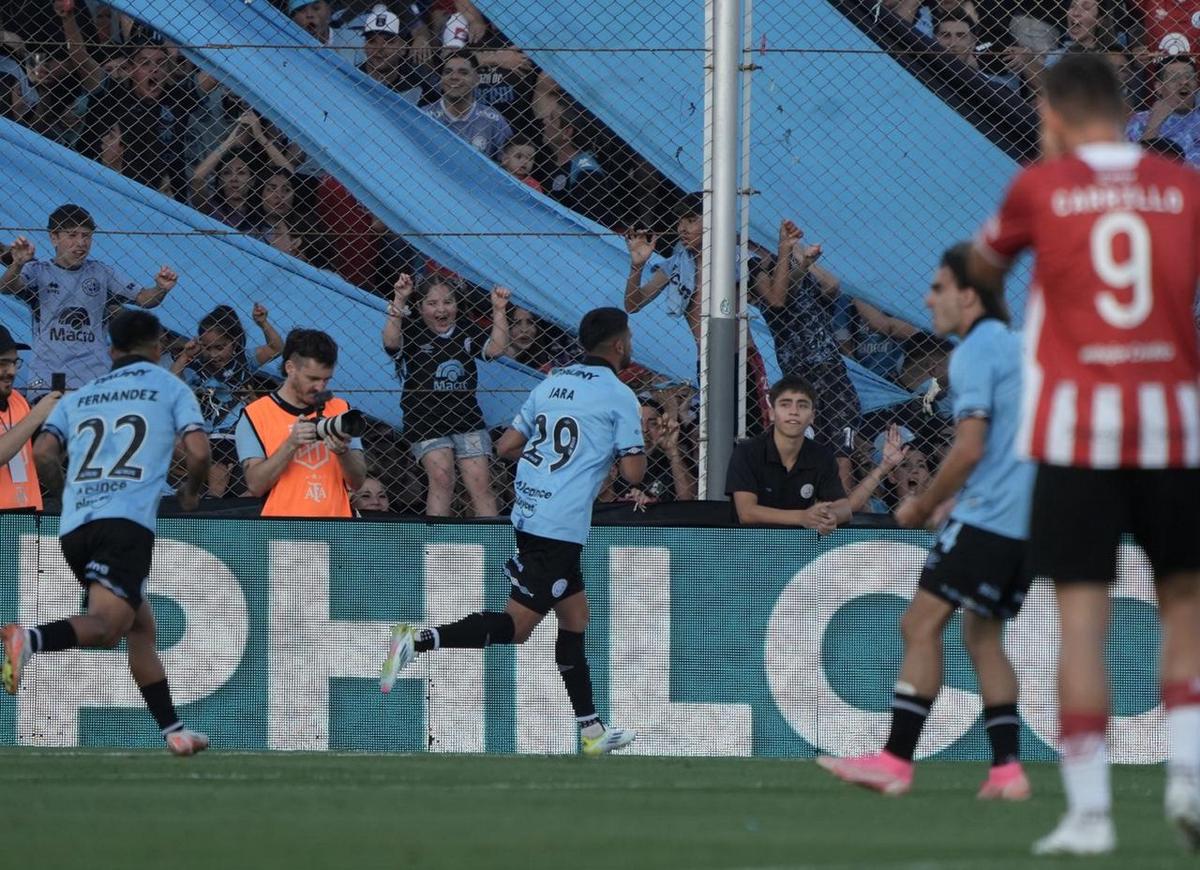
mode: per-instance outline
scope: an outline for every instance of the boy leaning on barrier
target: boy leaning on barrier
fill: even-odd
[[[892,427],[883,448],[881,462],[847,496],[842,485],[835,452],[831,447],[807,436],[816,418],[818,398],[812,385],[799,376],[786,375],[774,384],[769,391],[772,425],[766,432],[736,444],[726,475],[726,490],[733,502],[737,520],[744,525],[756,524],[798,526],[826,534],[850,520],[853,513],[863,509],[884,478],[898,465],[905,455],[898,428]]]

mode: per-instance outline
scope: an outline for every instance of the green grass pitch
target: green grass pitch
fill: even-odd
[[[0,750],[0,866],[51,868],[290,868],[390,868],[619,868],[899,868],[921,870],[1046,867],[1117,868],[1197,867],[1200,859],[1184,854],[1161,817],[1162,768],[1117,767],[1114,774],[1119,851],[1109,860],[1032,859],[1028,845],[1053,826],[1063,807],[1056,768],[1033,764],[1034,799],[1023,804],[984,804],[973,799],[985,766],[958,762],[919,764],[913,792],[892,800],[838,783],[809,761],[756,759],[688,759],[394,755],[208,753],[182,760],[161,753],[25,749]]]

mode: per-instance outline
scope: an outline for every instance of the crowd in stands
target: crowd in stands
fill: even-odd
[[[518,303],[506,290],[471,286],[390,229],[341,183],[243,99],[194,66],[176,46],[96,0],[11,0],[0,9],[0,115],[291,256],[332,273],[388,302],[384,323],[363,328],[403,382],[404,435],[374,421],[365,437],[372,473],[353,499],[361,510],[486,516],[506,510],[508,468],[495,460],[476,394],[475,360],[504,357],[542,373],[579,357],[572,334]],[[271,0],[315,40],[429,115],[530,188],[626,237],[630,255],[625,307],[636,312],[661,293],[700,342],[701,200],[679,189],[596,119],[467,0],[413,0],[380,5],[371,0]],[[1128,138],[1200,166],[1200,116],[1193,51],[1200,47],[1200,20],[1169,0],[830,0],[899,57],[972,121],[1035,106],[1041,72],[1071,50],[1105,51],[1120,71],[1132,107]],[[781,372],[802,377],[819,396],[813,435],[834,447],[841,484],[847,493],[880,466],[888,432],[907,446],[903,461],[893,461],[868,507],[881,511],[926,484],[948,441],[947,376],[948,343],[863,300],[846,296],[837,277],[821,265],[822,247],[803,239],[802,216],[780,216],[779,239],[751,242],[749,299],[767,321]],[[213,310],[196,312],[196,332],[175,337],[169,365],[195,389],[219,445],[208,489],[212,498],[246,492],[231,435],[241,407],[272,389],[273,379],[259,370],[278,357],[284,342],[269,320],[270,298],[241,313],[213,298]],[[696,498],[698,418],[695,389],[636,366],[625,375],[643,402],[643,426],[650,467],[643,487],[631,493],[614,478],[601,494],[603,501],[684,501]],[[913,395],[909,403],[864,414],[845,359]],[[765,364],[754,347],[750,348],[747,431],[753,435],[770,423]],[[104,303],[144,302],[135,284],[122,291],[115,276]],[[24,266],[28,251],[14,244],[0,264]],[[911,47],[937,67],[914,66]],[[261,334],[261,344],[248,341],[247,321]],[[993,114],[970,114],[976,103]]]

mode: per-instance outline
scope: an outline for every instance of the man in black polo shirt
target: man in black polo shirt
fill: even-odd
[[[769,523],[775,526],[802,526],[826,534],[850,517],[850,508],[838,471],[838,461],[829,447],[804,437],[815,415],[816,395],[806,380],[789,374],[770,387],[770,417],[773,425],[759,436],[745,440],[734,448],[725,480],[726,491],[732,498],[738,521],[744,524]]]
[[[742,525],[763,524],[801,526],[825,535],[850,519],[854,510],[862,508],[881,481],[904,456],[898,432],[890,432],[881,464],[861,481],[848,498],[842,484],[834,450],[830,446],[806,438],[806,432],[814,420],[817,397],[812,386],[802,378],[789,374],[774,384],[769,392],[773,425],[765,433],[741,442],[734,449],[726,476],[726,490],[733,500],[736,518]]]

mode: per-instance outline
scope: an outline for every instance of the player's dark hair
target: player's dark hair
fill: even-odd
[[[1109,121],[1124,124],[1127,111],[1118,74],[1105,55],[1091,52],[1070,52],[1045,72],[1043,92],[1048,104],[1070,124],[1079,124],[1099,120]]]
[[[587,312],[581,320],[578,332],[579,342],[585,352],[590,353],[603,344],[627,332],[629,328],[628,314],[621,309],[610,307],[601,307]]]
[[[163,332],[161,324],[156,316],[148,312],[140,310],[123,310],[111,319],[109,333],[113,349],[126,353],[130,353],[138,349],[150,347],[158,342]]]
[[[57,208],[48,217],[48,231],[52,233],[70,229],[83,228],[94,230],[96,226],[94,220],[87,210],[81,206],[67,203]]]
[[[479,71],[479,62],[474,51],[466,48],[459,48],[444,57],[441,64],[440,70],[444,72],[445,66],[450,60],[457,59],[463,59],[468,61],[473,70]]]
[[[980,288],[971,279],[969,271],[969,260],[972,245],[968,242],[961,242],[944,251],[940,261],[940,266],[946,268],[952,275],[957,286],[961,288],[969,288],[975,292],[987,316],[998,319],[1007,324],[1011,322],[1011,317],[1005,300],[993,290]]]
[[[217,306],[203,317],[198,323],[198,334],[202,335],[207,332],[214,331],[224,335],[233,342],[240,352],[244,352],[246,344],[246,333],[243,325],[235,310],[231,306],[222,304]]]
[[[338,349],[337,344],[328,334],[318,330],[298,328],[290,331],[285,340],[282,358],[285,362],[296,356],[313,360],[324,365],[333,366],[337,363]]]
[[[819,401],[816,390],[808,380],[798,375],[790,374],[783,376],[769,388],[768,396],[772,408],[782,394],[790,392],[797,392],[809,398],[815,408]]]

